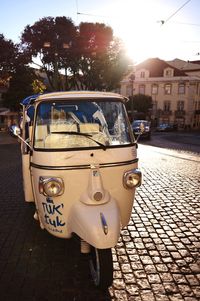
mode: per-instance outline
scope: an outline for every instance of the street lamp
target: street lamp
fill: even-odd
[[[131,84],[131,121],[133,121],[133,102],[134,88],[135,74],[132,73],[129,78],[129,80]]]

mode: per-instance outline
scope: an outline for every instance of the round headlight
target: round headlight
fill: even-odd
[[[58,178],[43,178],[41,179],[40,180],[40,192],[44,194],[45,196],[54,197],[62,194],[63,192],[64,187],[62,179]]]
[[[123,182],[125,188],[129,189],[137,187],[141,185],[141,173],[138,169],[135,169],[128,171],[124,173]]]

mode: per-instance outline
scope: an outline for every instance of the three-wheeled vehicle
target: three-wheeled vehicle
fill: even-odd
[[[36,210],[34,216],[39,222],[41,228],[46,230],[51,234],[60,238],[70,238],[75,234],[80,240],[80,249],[82,253],[88,253],[91,274],[96,286],[104,289],[112,284],[113,276],[113,269],[111,248],[116,245],[120,235],[120,230],[128,224],[131,215],[134,198],[135,188],[141,184],[141,173],[138,169],[137,146],[127,115],[124,104],[126,100],[123,96],[114,93],[81,91],[83,92],[59,92],[30,96],[22,101],[23,113],[20,127],[13,126],[13,133],[22,140],[21,146],[24,193],[26,202],[34,202]]]

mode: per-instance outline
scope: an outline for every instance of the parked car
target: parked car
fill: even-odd
[[[145,138],[150,139],[151,135],[151,125],[149,121],[145,120],[134,120],[132,124],[132,126],[133,132],[136,137],[139,135],[141,135],[141,137]],[[143,128],[141,132],[141,130],[142,126]]]
[[[156,129],[156,131],[162,132],[166,132],[175,131],[177,128],[177,126],[173,124],[171,124],[163,123],[159,125]]]

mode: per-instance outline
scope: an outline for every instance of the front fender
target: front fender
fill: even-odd
[[[76,202],[72,207],[69,216],[69,227],[72,232],[77,234],[81,238],[87,242],[91,245],[97,248],[102,249],[114,247],[117,243],[120,233],[120,215],[119,210],[117,204],[115,200],[111,198],[109,202],[99,205],[87,205],[81,202]]]

